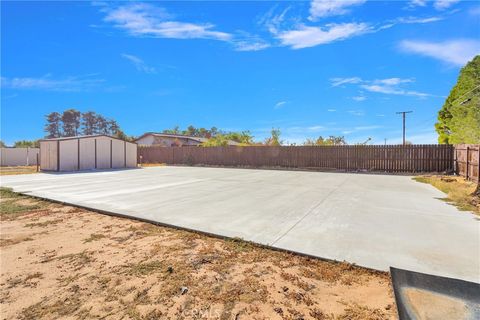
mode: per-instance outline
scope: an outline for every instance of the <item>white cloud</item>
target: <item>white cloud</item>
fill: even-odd
[[[435,96],[430,94],[426,93],[419,92],[411,90],[406,90],[400,87],[403,84],[410,83],[414,82],[414,79],[393,77],[391,78],[368,80],[361,79],[360,77],[353,77],[349,78],[334,78],[330,79],[332,86],[336,87],[345,84],[350,84],[358,85],[362,89],[370,92],[386,94],[401,95],[421,97]],[[362,94],[360,96],[356,96],[351,99],[358,101],[364,101],[367,97]]]
[[[388,78],[384,79],[377,79],[372,82],[377,83],[391,86],[398,85],[402,83],[406,83],[413,82],[413,80],[411,79],[392,78],[391,78]]]
[[[434,8],[438,10],[442,10],[446,9],[450,7],[454,4],[460,1],[461,0],[436,0],[434,3]]]
[[[213,30],[214,25],[209,23],[198,24],[194,23],[175,21],[173,16],[167,13],[165,9],[143,3],[137,3],[124,5],[111,9],[102,9],[106,14],[104,21],[114,24],[115,27],[122,29],[134,36],[144,36],[164,38],[189,39],[197,38],[221,40],[222,41],[228,41],[232,38],[232,34]]]
[[[430,57],[455,65],[462,66],[472,59],[475,55],[480,54],[480,40],[460,39],[451,40],[440,42],[419,41],[413,40],[405,40],[400,43],[400,48],[404,51]]]
[[[288,103],[288,101],[280,101],[275,104],[275,108],[280,108],[284,105]]]
[[[234,46],[236,51],[258,51],[263,50],[270,47],[270,44],[266,42],[260,40],[258,41],[249,41],[243,40],[241,41],[236,41],[234,42]]]
[[[6,88],[17,89],[30,89],[52,91],[76,92],[81,91],[88,91],[96,87],[105,82],[105,80],[94,78],[95,75],[90,75],[73,77],[69,77],[61,79],[54,79],[49,75],[38,78],[27,77],[21,78],[11,78],[1,77],[1,86]]]
[[[338,110],[334,109],[327,109],[328,112],[335,112]]]
[[[349,12],[348,7],[356,5],[360,5],[366,2],[366,0],[340,0],[342,1],[336,0],[312,0],[310,6],[310,15],[309,20],[316,20],[319,18],[337,15],[341,15]]]
[[[361,102],[359,101],[363,101],[367,99],[367,97],[366,97],[362,95],[363,96],[356,96],[352,97],[353,100]]]
[[[345,84],[356,84],[362,82],[362,79],[358,77],[351,77],[349,78],[334,78],[330,79],[331,82],[333,87],[339,86]]]
[[[366,113],[362,110],[348,110],[347,112],[352,115],[357,116],[364,116],[365,114]]]
[[[424,97],[431,96],[430,94],[414,91],[412,91],[400,89],[398,87],[389,85],[379,85],[373,84],[371,85],[361,85],[361,88],[371,92],[387,94],[400,95],[414,96],[419,97]]]
[[[121,54],[122,57],[130,61],[135,66],[138,71],[148,73],[156,73],[156,69],[152,67],[147,66],[144,62],[143,60],[136,56],[128,54]]]
[[[423,7],[426,6],[427,2],[427,0],[411,0],[408,5],[408,7],[412,8],[415,7],[419,6]]]
[[[460,1],[461,0],[434,0],[433,3],[434,8],[438,10],[444,10],[450,7],[456,3]],[[426,0],[411,0],[408,4],[407,8],[424,7],[426,6],[428,1]]]
[[[335,41],[342,40],[363,34],[372,31],[371,27],[365,23],[344,23],[340,24],[329,24],[324,27],[300,25],[294,30],[278,32],[277,37],[281,42],[282,45],[289,46],[294,49],[298,49],[316,46],[318,45],[327,44]]]
[[[435,22],[443,20],[444,18],[439,16],[421,17],[410,16],[406,17],[400,17],[396,19],[393,21],[394,23],[407,24],[422,24]]]

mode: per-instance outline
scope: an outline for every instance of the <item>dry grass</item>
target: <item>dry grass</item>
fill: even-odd
[[[388,273],[370,271],[350,264],[329,262],[261,248],[238,239],[224,240],[190,232],[124,219],[107,216],[84,210],[17,195],[10,190],[0,189],[1,194],[16,207],[28,200],[29,207],[44,208],[21,211],[14,215],[1,212],[2,216],[9,216],[1,224],[0,306],[2,318],[41,319],[69,318],[76,319],[98,318],[109,319],[334,319],[395,319],[396,313]]]
[[[35,166],[15,166],[11,167],[5,166],[1,166],[0,169],[0,176],[5,175],[11,175],[26,174],[30,174],[37,173],[37,167]]]
[[[430,184],[446,194],[448,197],[441,199],[455,206],[460,210],[465,211],[470,211],[480,216],[480,197],[472,195],[476,187],[476,183],[463,179],[465,178],[450,176],[422,176],[414,177],[413,179],[418,182]]]
[[[143,163],[139,166],[144,167],[151,167],[166,166],[166,164],[164,163]]]

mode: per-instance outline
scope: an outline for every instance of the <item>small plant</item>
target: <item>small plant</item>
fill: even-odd
[[[94,233],[95,234],[91,234],[90,237],[83,240],[83,243],[88,243],[94,241],[100,240],[101,239],[106,237],[102,234],[98,234]]]

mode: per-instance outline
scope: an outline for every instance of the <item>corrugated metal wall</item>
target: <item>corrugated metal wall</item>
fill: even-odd
[[[45,140],[40,143],[40,151],[41,157],[40,166],[41,170],[48,171],[70,171],[100,169],[121,168],[133,168],[137,166],[137,146],[136,144],[104,136],[98,136],[96,137],[90,137],[74,138],[62,140]]]

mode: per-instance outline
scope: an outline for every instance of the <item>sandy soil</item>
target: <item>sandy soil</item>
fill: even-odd
[[[1,166],[0,169],[0,176],[3,175],[9,175],[28,174],[37,173],[37,167],[35,166],[16,166],[12,167],[6,166]]]
[[[239,240],[223,240],[203,235],[100,214],[80,209],[28,198],[2,190],[1,198],[0,285],[0,319],[87,319],[91,318],[112,319],[396,319],[396,309],[388,274],[367,270],[343,263],[331,263],[257,247]]]

